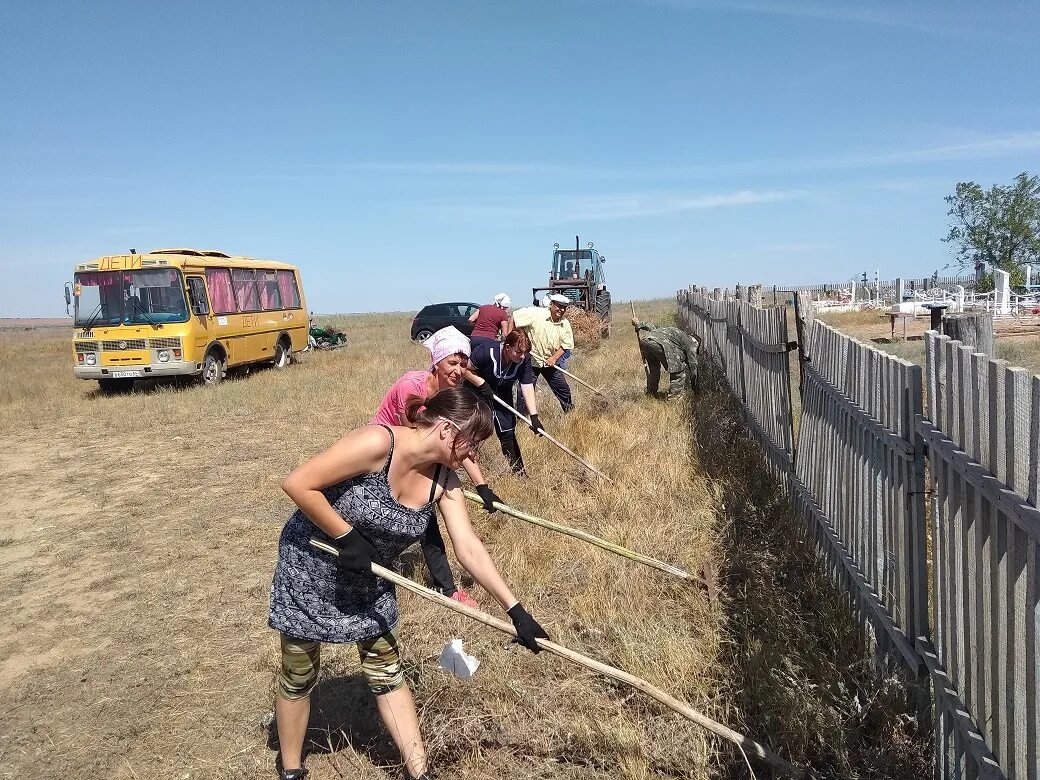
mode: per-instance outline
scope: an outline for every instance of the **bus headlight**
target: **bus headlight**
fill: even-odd
[[[157,355],[159,362],[164,362],[162,363],[168,362],[170,358],[170,354],[168,350],[159,350]]]
[[[93,353],[87,353],[85,356],[85,364],[91,366],[96,365],[97,361],[97,355]]]

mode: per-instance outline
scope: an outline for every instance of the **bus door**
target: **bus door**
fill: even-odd
[[[192,354],[196,362],[201,362],[208,344],[218,337],[215,326],[215,317],[212,312],[204,277],[189,274],[186,279],[189,300],[192,312],[196,318],[196,322],[187,338],[191,343]]]

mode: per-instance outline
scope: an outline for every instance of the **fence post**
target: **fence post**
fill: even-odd
[[[810,294],[805,290],[796,290],[794,296],[796,336],[798,346],[799,364],[799,394],[801,398],[804,383],[805,364],[810,360],[807,349],[806,334],[808,330],[808,324],[814,319],[814,310]]]
[[[983,352],[990,358],[994,358],[994,341],[993,318],[992,313],[982,312],[952,314],[946,317],[943,322],[944,326],[943,333],[954,340],[960,341],[965,345],[974,347],[977,352]]]

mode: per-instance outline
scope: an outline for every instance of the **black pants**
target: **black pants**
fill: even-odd
[[[435,512],[420,542],[421,547],[434,588],[448,596],[457,590],[451,568],[447,557],[445,545],[439,529],[438,519]]]
[[[540,376],[545,378],[551,390],[559,401],[564,412],[569,412],[574,406],[570,388],[564,375],[559,370],[552,366],[534,367],[535,381]],[[528,414],[526,403],[521,391],[518,395],[518,404],[516,408],[524,415]]]

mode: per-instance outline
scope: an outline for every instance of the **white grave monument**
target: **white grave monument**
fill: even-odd
[[[1011,314],[1010,287],[1009,281],[1010,279],[1008,272],[998,269],[993,269],[994,285],[994,302],[995,314],[1000,315]]]

